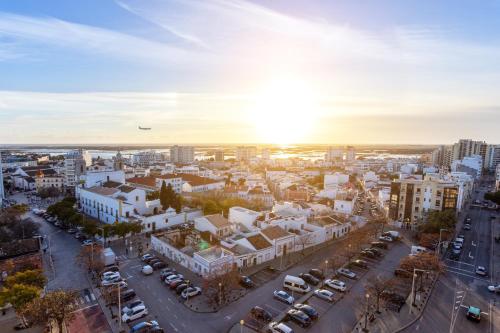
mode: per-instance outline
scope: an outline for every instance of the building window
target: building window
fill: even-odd
[[[139,196],[136,196],[136,202],[140,201],[139,200]]]
[[[440,207],[439,206],[441,205],[441,201],[440,200],[436,200],[436,204],[435,202],[436,206]]]

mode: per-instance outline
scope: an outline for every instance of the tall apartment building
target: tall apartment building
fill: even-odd
[[[224,150],[220,149],[220,150],[215,151],[215,161],[218,162],[223,162],[224,160]]]
[[[500,164],[498,164],[496,168],[495,176],[496,182],[495,181],[496,185],[496,190],[499,191],[500,191]]]
[[[251,159],[256,157],[257,148],[254,146],[239,146],[237,147],[236,148],[236,160],[241,161],[248,161]]]
[[[135,166],[146,167],[160,160],[161,156],[161,155],[157,153],[153,150],[149,151],[142,151],[132,155],[132,164]]]
[[[389,218],[395,221],[417,223],[428,212],[432,210],[440,211],[451,209],[459,211],[463,208],[465,200],[469,198],[472,191],[473,182],[472,178],[464,173],[453,173],[445,177],[440,176],[436,174],[426,175],[424,179],[419,179],[412,177],[393,181],[391,185],[391,191],[389,203]]]
[[[500,145],[488,145],[486,155],[486,159],[484,163],[484,168],[489,170],[491,171],[495,171],[498,165],[500,165]]]
[[[261,158],[264,160],[270,160],[271,154],[271,152],[269,148],[263,148],[261,152]]]
[[[460,160],[464,158],[464,157],[468,157],[472,155],[480,155],[484,162],[486,157],[487,145],[484,141],[476,141],[468,139],[461,139],[453,145],[453,156],[452,160]]]
[[[185,164],[189,164],[194,162],[194,147],[190,146],[181,146],[175,145],[170,148],[170,162],[174,163]]]
[[[80,149],[75,151],[70,152],[65,155],[64,166],[64,171],[65,175],[64,182],[65,187],[69,189],[73,189],[79,182],[81,177],[86,171],[87,162],[89,159],[90,154]],[[91,164],[91,157],[90,162]]]
[[[342,161],[343,161],[344,153],[344,152],[343,148],[328,147],[325,156],[325,161],[329,162]]]
[[[348,162],[354,162],[356,159],[356,152],[354,147],[352,146],[347,146],[346,149],[346,156],[345,160]]]

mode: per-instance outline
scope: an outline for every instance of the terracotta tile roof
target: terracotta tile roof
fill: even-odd
[[[156,178],[163,179],[169,179],[182,178],[180,174],[166,174],[162,175],[156,176]]]
[[[107,181],[103,183],[102,186],[108,188],[116,188],[124,184],[118,182],[112,181]]]
[[[229,221],[226,218],[219,214],[213,214],[215,215],[210,215],[204,216],[209,222],[217,228],[222,228],[230,225]]]
[[[119,190],[126,193],[129,193],[136,189],[137,188],[130,186],[126,185],[122,185],[118,187]]]
[[[262,235],[258,234],[253,236],[247,237],[247,239],[252,245],[256,250],[259,250],[271,247],[273,245],[267,241]]]
[[[127,183],[131,183],[134,184],[147,186],[152,187],[156,187],[156,181],[155,177],[151,177],[150,176],[146,177],[133,177],[126,180]]]
[[[216,180],[209,178],[188,174],[177,174],[182,177],[183,181],[187,182],[192,186],[196,186],[212,184],[216,183],[225,182],[222,180]]]
[[[276,226],[271,226],[260,231],[266,237],[271,240],[273,240],[289,236],[291,234],[281,228],[282,227]]]

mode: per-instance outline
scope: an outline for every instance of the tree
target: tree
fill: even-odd
[[[233,291],[239,289],[239,274],[237,270],[230,265],[225,265],[218,270],[214,272],[204,279],[203,283],[205,294],[210,301],[214,302],[218,305],[224,304],[231,299],[230,298]]]
[[[218,204],[215,201],[211,200],[207,200],[203,205],[203,211],[204,215],[208,215],[220,213],[221,209]]]
[[[9,288],[17,284],[32,286],[42,289],[45,285],[47,281],[46,277],[43,274],[41,270],[25,270],[17,273],[8,277],[5,282],[5,287]]]
[[[394,285],[394,280],[390,278],[385,278],[378,276],[373,279],[369,279],[365,286],[365,290],[374,298],[376,306],[376,312],[380,314],[380,300],[384,293],[392,289]]]
[[[77,308],[77,302],[78,292],[74,291],[56,290],[45,293],[44,297],[35,299],[24,309],[23,314],[27,316],[32,321],[35,323],[46,324],[46,323],[55,322],[60,332],[62,332],[64,322],[70,322],[74,317],[74,312]]]
[[[239,178],[238,181],[238,185],[240,186],[244,186],[246,182],[246,179],[244,178]]]
[[[39,229],[39,225],[35,223],[29,218],[25,219],[22,218],[23,208],[10,207],[0,211],[0,243],[9,243],[16,240],[32,238],[36,233],[37,235]]]
[[[127,235],[131,233],[133,234],[142,232],[142,225],[139,223],[132,222],[128,223],[127,222],[123,222],[121,223],[116,223],[112,225],[113,227],[113,231],[115,235],[120,237],[124,240]]]
[[[154,191],[152,192],[148,192],[146,196],[146,199],[149,200],[155,200],[160,199],[160,192],[158,191]]]
[[[159,198],[160,200],[160,202],[164,210],[168,208],[168,200],[167,187],[165,181],[163,181],[161,186]]]
[[[497,192],[491,192],[485,193],[484,198],[493,202],[498,205],[500,205],[500,191],[495,191]]]
[[[23,312],[27,305],[29,303],[40,295],[41,289],[37,287],[30,285],[19,284],[15,284],[7,288],[3,288],[0,292],[0,306],[5,306],[8,302],[12,305],[18,316],[21,321],[26,325],[26,321],[23,315]]]
[[[309,247],[310,245],[314,244],[314,234],[311,232],[304,233],[306,234],[296,236],[295,241],[296,239],[296,244],[300,246],[301,247],[300,251],[302,256],[305,256],[305,248]]]
[[[443,266],[438,257],[431,253],[422,253],[412,256],[407,256],[400,260],[400,268],[413,273],[413,270],[416,269],[434,272],[440,272],[443,270]]]
[[[82,226],[84,220],[83,215],[79,214],[80,213],[75,213],[69,217],[67,221],[69,225],[74,226]]]
[[[445,210],[443,211],[432,211],[428,214],[427,221],[419,226],[419,231],[423,233],[439,233],[440,229],[447,229],[451,230],[455,228],[455,225],[457,221],[456,218],[455,211],[451,210]]]
[[[85,268],[89,271],[94,271],[99,272],[104,268],[104,264],[102,260],[102,256],[103,248],[101,245],[95,244],[91,246],[83,246],[79,252],[76,257],[76,262],[81,266]]]

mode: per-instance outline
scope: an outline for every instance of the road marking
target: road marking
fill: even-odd
[[[177,332],[178,332],[178,329],[171,323],[169,323],[172,328]]]
[[[471,243],[471,245],[475,247],[476,245],[473,240]]]
[[[469,251],[469,258],[473,259],[475,258],[471,255],[471,251]]]

